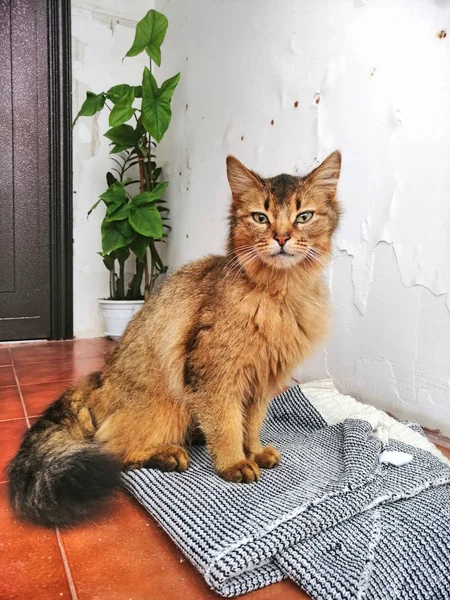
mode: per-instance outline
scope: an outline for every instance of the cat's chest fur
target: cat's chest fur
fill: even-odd
[[[250,294],[242,304],[242,309],[247,313],[250,343],[253,351],[252,356],[254,361],[259,367],[259,372],[269,381],[271,386],[276,386],[282,384],[296,366],[307,357],[326,332],[328,320],[328,299],[322,284],[319,284],[314,292],[299,291],[294,288],[282,294],[275,294],[269,291]]]

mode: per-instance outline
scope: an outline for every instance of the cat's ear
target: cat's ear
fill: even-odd
[[[249,170],[237,159],[233,156],[228,156],[226,160],[227,168],[227,175],[229,183],[233,196],[237,198],[249,190],[261,190],[263,186],[262,182],[259,176]]]
[[[315,193],[325,193],[329,199],[334,199],[336,195],[338,181],[340,176],[341,166],[341,154],[339,151],[335,151],[330,155],[306,177],[305,182],[308,191]]]

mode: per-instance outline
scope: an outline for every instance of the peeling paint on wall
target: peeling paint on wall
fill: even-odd
[[[320,375],[325,354],[325,364],[329,374],[341,389],[404,418],[415,419],[430,427],[439,427],[446,432],[450,416],[449,390],[450,386],[450,325],[444,296],[437,297],[425,286],[403,286],[392,244],[381,242],[376,248],[372,282],[364,316],[351,301],[354,291],[351,276],[353,258],[342,250],[335,256],[330,269],[330,281],[335,315],[332,335],[325,348],[299,369],[298,375],[306,380]]]
[[[173,229],[168,256],[172,270],[188,260],[223,249],[229,193],[225,175],[225,155],[231,152],[266,177],[283,171],[305,173],[337,147],[343,151],[343,172],[339,190],[344,212],[329,277],[335,313],[334,328],[329,341],[299,372],[306,380],[330,374],[342,390],[406,418],[412,418],[450,434],[450,201],[450,38],[437,35],[449,27],[450,3],[421,0],[340,1],[286,0],[281,4],[268,0],[173,0],[169,3],[157,0],[156,9],[164,9],[171,23],[165,44],[161,78],[178,70],[183,74],[173,101],[173,122],[159,151],[169,181],[182,180],[169,188]]]

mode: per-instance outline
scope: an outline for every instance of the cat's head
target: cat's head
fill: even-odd
[[[324,265],[329,257],[332,236],[338,224],[339,216],[339,206],[336,196],[336,192],[341,166],[341,154],[336,150],[320,165],[305,177],[301,177],[282,174],[275,177],[264,179],[248,169],[234,157],[227,156],[227,174],[232,193],[232,202],[230,212],[230,230],[229,249],[239,256],[240,262],[244,265],[262,263],[280,269],[290,268],[300,264],[305,268],[318,268]]]

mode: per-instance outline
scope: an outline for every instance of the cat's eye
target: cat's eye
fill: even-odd
[[[260,224],[268,224],[269,222],[268,216],[263,213],[258,212],[254,212],[253,214],[252,212],[252,217],[254,220],[255,221]]]
[[[305,223],[311,220],[314,214],[314,212],[310,211],[306,211],[297,215],[295,222],[298,223]]]

